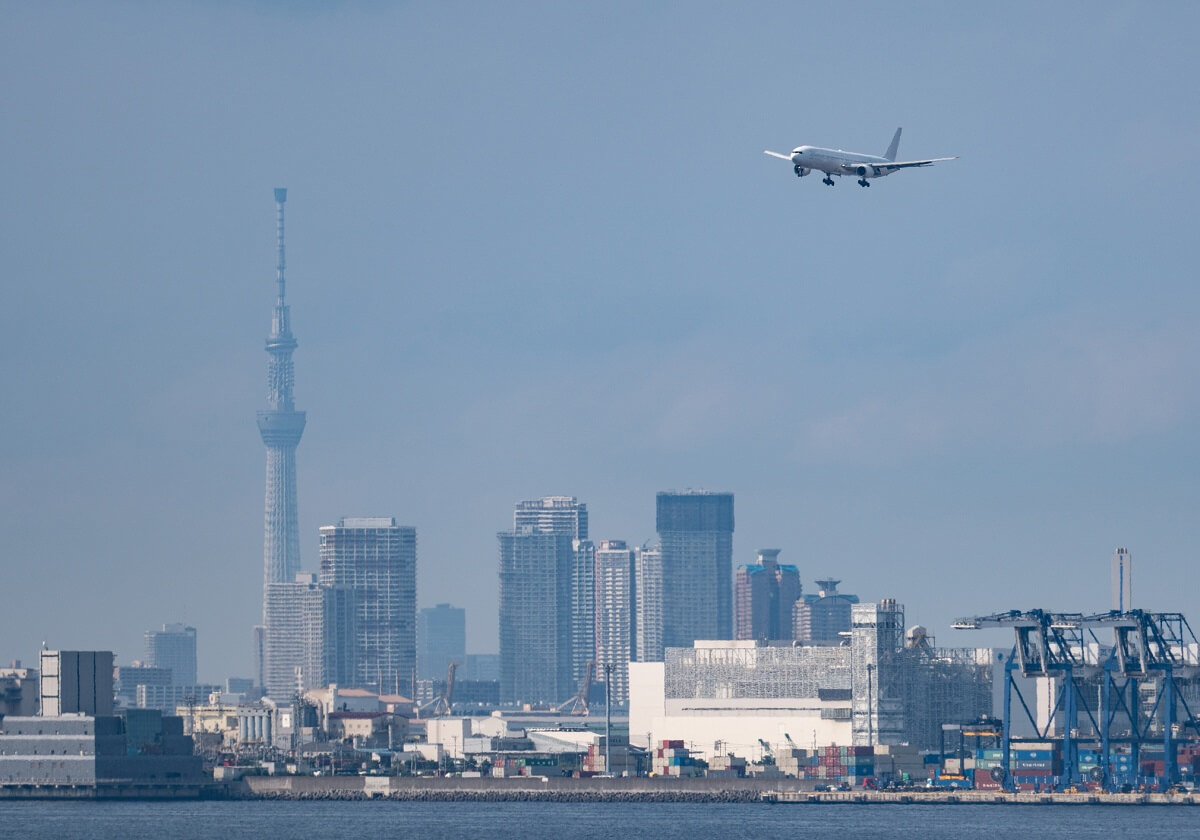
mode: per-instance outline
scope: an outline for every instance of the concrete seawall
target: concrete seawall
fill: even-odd
[[[580,779],[551,777],[479,778],[424,778],[373,776],[357,777],[248,776],[226,788],[228,796],[235,798],[275,799],[385,799],[419,801],[566,801],[589,802],[639,801],[686,802],[758,802],[769,791],[796,792],[800,786],[781,779],[709,779],[649,778]]]
[[[466,778],[249,776],[223,787],[221,794],[230,798],[296,800],[487,801],[616,802],[744,803],[791,804],[909,804],[913,806],[947,804],[1089,805],[1200,805],[1200,797],[1190,794],[1006,793],[998,791],[939,791],[879,792],[868,791],[816,792],[802,788],[802,783],[785,779],[707,779],[653,778],[583,779],[544,777],[514,778]]]

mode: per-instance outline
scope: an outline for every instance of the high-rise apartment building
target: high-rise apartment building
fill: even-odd
[[[500,618],[501,702],[560,702],[571,695],[589,660],[594,658],[593,581],[594,546],[589,542],[587,506],[573,497],[553,496],[518,503],[514,510],[514,530],[498,533],[500,552]]]
[[[656,547],[643,547],[636,552],[634,589],[635,609],[635,657],[638,662],[662,662],[664,653],[663,641],[662,566],[662,552]]]
[[[588,661],[596,661],[596,621],[595,564],[596,548],[591,540],[572,540],[572,557],[570,607],[571,625],[570,629],[571,683],[578,684],[585,677]]]
[[[418,644],[418,679],[427,680],[444,679],[451,662],[464,665],[466,661],[465,640],[465,609],[445,604],[439,604],[434,607],[420,609],[418,616],[417,640]]]
[[[835,642],[843,640],[842,634],[850,631],[852,606],[859,603],[859,596],[838,592],[837,587],[840,581],[832,579],[817,580],[818,593],[804,595],[795,602],[793,609],[793,638],[803,642]]]
[[[657,494],[657,527],[662,555],[663,643],[665,647],[691,646],[695,640],[732,639],[732,597],[732,537],[734,529],[733,494],[697,491],[661,492]]]
[[[410,686],[416,665],[416,572],[417,552],[415,527],[398,526],[394,517],[345,517],[336,525],[320,527],[320,581],[323,586],[351,589],[354,603],[354,638],[350,663],[351,685],[387,693],[398,693],[402,687]]]
[[[778,563],[779,549],[761,549],[758,555],[758,563],[739,566],[735,578],[735,607],[736,617],[735,638],[741,640],[786,640],[794,638],[793,617],[793,606],[802,593],[799,572],[795,565],[782,565]]]
[[[572,539],[566,535],[536,532],[526,525],[523,529],[499,533],[499,627],[501,702],[557,703],[571,695],[571,644],[570,585],[573,560]]]
[[[625,542],[617,540],[601,541],[595,553],[596,674],[599,679],[605,680],[612,703],[623,704],[629,701],[628,663],[636,658],[636,551],[628,548]]]
[[[355,620],[355,593],[347,587],[321,584],[314,573],[298,573],[292,583],[274,583],[267,586],[267,616],[264,642],[267,668],[264,687],[268,696],[277,702],[287,702],[297,694],[333,683],[348,685],[354,681],[353,652]]]
[[[145,632],[145,663],[148,667],[170,669],[174,686],[189,686],[197,684],[197,653],[196,628],[181,624],[164,624],[161,630],[153,630]]]

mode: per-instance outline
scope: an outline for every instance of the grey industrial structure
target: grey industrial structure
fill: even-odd
[[[353,637],[349,648],[350,666],[342,683],[386,693],[399,693],[400,688],[410,686],[416,667],[416,585],[417,537],[415,528],[398,525],[394,517],[344,517],[336,525],[320,527],[320,587],[347,589],[353,602]]]
[[[517,503],[511,531],[499,532],[499,617],[502,702],[556,703],[569,696],[594,655],[594,548],[588,540],[587,506],[573,497],[554,496]]]
[[[418,614],[417,639],[418,649],[417,662],[418,680],[434,680],[445,677],[450,663],[466,664],[465,633],[466,618],[464,609],[446,603],[421,609]]]
[[[41,651],[41,713],[35,716],[7,715],[0,717],[0,797],[98,797],[111,796],[164,797],[197,796],[206,782],[200,757],[193,754],[192,737],[184,736],[181,718],[164,716],[156,710],[130,709],[114,716],[112,653],[107,651]]]
[[[658,492],[656,503],[656,522],[662,556],[662,596],[663,644],[667,647],[688,646],[698,639],[732,639],[732,539],[734,528],[734,499],[732,494],[697,491],[673,492]]]

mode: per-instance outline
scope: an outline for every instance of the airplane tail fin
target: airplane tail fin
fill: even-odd
[[[898,146],[902,130],[903,129],[898,127],[892,140],[884,156],[888,161],[895,161],[898,151]]]

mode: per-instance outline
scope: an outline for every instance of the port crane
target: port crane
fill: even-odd
[[[1080,703],[1080,679],[1099,673],[1101,667],[1089,657],[1088,635],[1083,614],[1057,613],[1035,609],[1023,612],[1015,610],[983,616],[961,618],[952,623],[953,629],[980,629],[994,627],[1011,627],[1015,636],[1013,651],[1006,662],[1003,700],[1002,769],[1005,785],[1011,785],[1012,698],[1015,694],[1031,724],[1037,732],[1037,720],[1013,678],[1017,670],[1025,677],[1055,677],[1061,683],[1044,730],[1038,732],[1039,738],[1047,737],[1055,713],[1062,711],[1067,722],[1064,728],[1064,775],[1068,782],[1076,776],[1077,754],[1075,731],[1080,705],[1090,718],[1091,712],[1086,703]]]
[[[951,626],[956,629],[979,629],[987,627],[1012,627],[1015,638],[1013,650],[1005,665],[1002,748],[1004,783],[1010,784],[1011,703],[1014,693],[1040,739],[1049,736],[1050,722],[1041,730],[1013,677],[1017,671],[1026,677],[1055,677],[1061,682],[1049,720],[1060,710],[1065,718],[1063,745],[1063,787],[1081,780],[1078,770],[1076,729],[1081,710],[1100,737],[1100,762],[1096,779],[1109,790],[1117,786],[1112,773],[1111,743],[1129,743],[1135,768],[1140,743],[1151,739],[1153,722],[1161,716],[1165,780],[1169,785],[1179,781],[1175,730],[1200,736],[1200,725],[1179,689],[1177,679],[1200,677],[1200,645],[1182,613],[1152,613],[1140,610],[1114,611],[1099,614],[1055,613],[1039,609],[1022,612],[1016,610],[985,616],[957,619]],[[1102,687],[1096,714],[1084,699],[1081,682],[1100,679]],[[1142,720],[1138,686],[1149,679],[1156,687],[1152,707]],[[1112,630],[1112,643],[1102,642],[1096,631]],[[1113,735],[1115,726],[1124,721],[1124,734]]]

